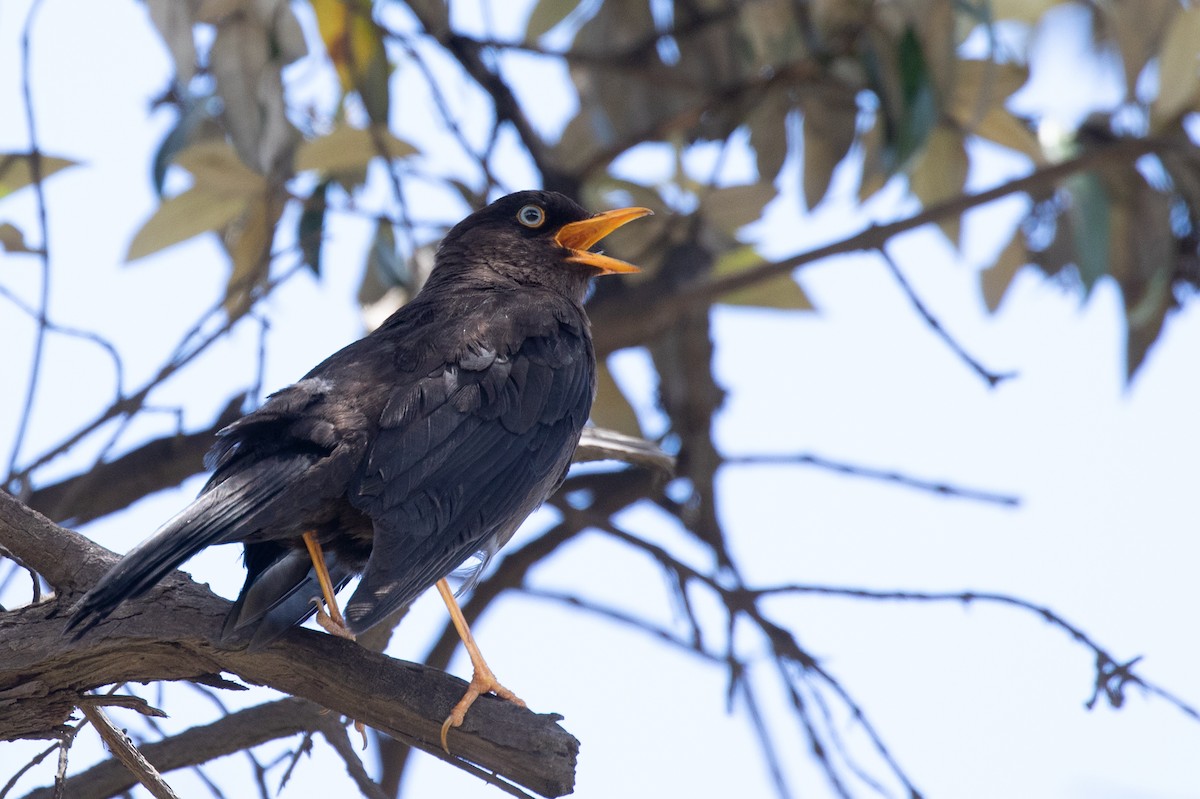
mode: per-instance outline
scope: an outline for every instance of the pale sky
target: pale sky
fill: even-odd
[[[1106,280],[1083,305],[1077,292],[1024,271],[995,317],[985,312],[977,272],[1007,238],[1024,205],[1012,199],[967,217],[967,253],[957,256],[935,231],[897,238],[890,252],[931,310],[963,346],[990,369],[1019,375],[991,390],[927,329],[876,257],[848,256],[807,267],[798,278],[821,311],[814,313],[716,309],[717,376],[730,393],[716,430],[720,447],[734,455],[807,453],[1022,498],[1017,509],[941,497],[801,466],[726,467],[720,478],[723,521],[744,575],[755,585],[814,583],[889,589],[1008,592],[1054,609],[1121,658],[1146,656],[1137,673],[1199,705],[1194,492],[1200,438],[1197,363],[1200,317],[1193,306],[1173,316],[1132,386],[1124,386],[1119,296]],[[1130,689],[1124,709],[1084,709],[1095,673],[1090,653],[1030,613],[995,606],[919,605],[781,596],[766,605],[862,705],[908,776],[928,797],[1200,797],[1200,726],[1164,702]],[[201,239],[127,266],[122,260],[132,234],[154,207],[148,159],[172,121],[147,107],[166,85],[168,63],[138,4],[121,0],[90,4],[45,0],[34,31],[34,88],[43,149],[85,162],[49,181],[54,318],[103,333],[126,355],[126,389],[145,380],[198,314],[218,299],[227,270],[212,241]],[[742,707],[726,714],[724,672],[635,632],[523,595],[499,601],[476,628],[497,675],[538,711],[563,713],[565,727],[582,741],[576,796],[773,796],[770,779]],[[266,390],[282,387],[361,332],[354,302],[369,224],[346,220],[331,228],[323,278],[298,277],[270,298]],[[534,587],[579,594],[682,629],[659,568],[601,534],[589,532],[533,573]],[[813,215],[799,212],[796,159],[785,165],[784,195],[746,235],[771,256],[792,254],[917,209],[897,185],[858,211],[848,170]],[[25,460],[92,417],[111,399],[111,371],[87,344],[53,337]],[[206,425],[232,391],[253,381],[259,330],[246,324],[153,399],[158,407],[187,402],[186,426]],[[792,788],[798,796],[828,796],[769,664],[760,660],[757,683]],[[17,44],[28,4],[21,0],[0,14],[0,152],[24,149]],[[203,480],[198,478],[82,530],[111,549],[127,550],[191,499]],[[13,377],[0,390],[0,453],[6,459],[25,387],[32,325],[0,297],[0,331]],[[406,796],[496,797],[502,794],[443,764],[417,755]],[[395,634],[391,655],[419,659],[446,620],[438,599],[426,595]],[[353,791],[341,763],[320,742],[283,796]],[[704,567],[703,552],[658,513],[642,507],[621,516],[622,525]],[[613,359],[649,430],[660,430],[645,354],[629,350]],[[241,585],[240,551],[227,547],[202,553],[185,568],[229,597]],[[211,720],[214,709],[185,685],[146,692],[170,711],[169,730]],[[420,114],[397,114],[397,134],[420,145],[432,170],[455,167]],[[3,257],[0,284],[32,303],[37,297],[37,267],[30,257]],[[569,112],[543,68],[531,113],[543,130],[555,130]],[[996,152],[970,179],[976,189],[1021,173],[1020,161]],[[0,202],[0,221],[14,221],[36,240],[30,191]],[[230,794],[249,777],[245,759],[234,756],[205,768]],[[837,727],[872,775],[897,790],[839,709]],[[163,414],[132,425],[119,449],[174,428]],[[84,735],[72,751],[73,771],[102,756],[96,738]],[[42,744],[0,744],[0,763],[21,764]],[[90,462],[102,438],[43,474],[68,473]],[[501,175],[511,189],[526,188],[534,176],[514,157]],[[430,192],[428,220],[454,221],[463,211]],[[724,626],[709,597],[695,596],[716,642]],[[52,780],[53,762],[22,780],[14,796]],[[205,795],[192,774],[168,777],[184,796]],[[740,652],[766,653],[754,631],[739,627]],[[234,707],[265,701],[268,691],[221,697]],[[662,166],[651,151],[635,164],[645,180]],[[545,513],[527,524],[513,545],[537,534]],[[750,161],[734,158],[726,179],[735,180]],[[466,678],[470,667],[460,651],[451,670]],[[1097,96],[1105,96],[1104,67],[1095,68]],[[470,110],[472,93],[451,93]],[[142,729],[132,713],[118,724]]]

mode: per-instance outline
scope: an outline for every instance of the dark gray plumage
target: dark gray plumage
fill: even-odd
[[[211,479],[195,501],[121,561],[83,598],[67,628],[81,635],[105,619],[124,599],[140,595],[203,547],[240,541],[245,547],[246,581],[226,624],[226,634],[251,630],[253,646],[264,645],[314,612],[309,599],[320,594],[302,535],[315,532],[334,582],[341,585],[360,572],[364,577],[345,608],[349,630],[361,633],[413,599],[476,552],[493,553],[563,480],[594,395],[595,359],[582,303],[592,276],[635,268],[587,250],[606,232],[649,211],[634,208],[593,217],[568,198],[551,192],[523,192],[503,198],[465,219],[446,235],[425,289],[374,332],[329,357],[297,383],[276,393],[261,407],[223,430],[210,456]]]

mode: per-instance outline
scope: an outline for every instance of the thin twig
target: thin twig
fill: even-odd
[[[343,761],[350,776],[361,795],[367,799],[391,799],[369,775],[353,745],[345,728],[336,718],[329,716],[329,721],[321,725],[320,731],[325,740]]]
[[[931,602],[955,602],[965,604],[984,602],[1011,606],[1032,612],[1067,633],[1070,637],[1090,650],[1097,658],[1097,678],[1106,691],[1115,691],[1117,687],[1130,683],[1138,685],[1147,692],[1160,698],[1193,720],[1200,721],[1200,710],[1169,691],[1133,673],[1132,666],[1137,661],[1123,662],[1118,660],[1082,629],[1051,609],[1022,598],[1001,593],[972,591],[948,592],[883,591],[850,587],[817,585],[794,584],[760,589],[751,592],[759,596],[782,594],[804,594],[886,601]]]
[[[0,790],[0,799],[6,799],[9,793],[16,785],[23,776],[32,769],[39,765],[51,754],[62,747],[63,743],[60,741],[51,745],[41,752],[36,755],[19,769],[13,775]]]
[[[30,143],[29,164],[32,184],[35,194],[36,212],[42,240],[38,253],[40,268],[40,298],[30,375],[19,423],[12,446],[7,470],[10,480],[14,473],[32,417],[33,407],[40,376],[47,330],[46,322],[50,303],[51,264],[47,206],[42,177],[42,161],[33,102],[31,83],[31,38],[33,22],[41,6],[41,0],[34,0],[27,15],[21,38],[21,78],[24,115]]]
[[[83,702],[78,705],[81,712],[96,729],[111,751],[152,795],[159,799],[178,799],[177,795],[153,766],[130,741],[122,731],[115,727],[97,703]]]
[[[217,328],[206,335],[201,334],[208,320],[220,313],[223,306],[223,301],[217,303],[197,321],[190,330],[185,333],[169,360],[145,383],[138,389],[119,398],[92,420],[57,444],[37,457],[17,473],[10,475],[10,479],[25,479],[36,469],[65,453],[89,435],[110,421],[132,415],[142,408],[149,394],[161,384],[205,351],[245,317],[227,318]],[[300,271],[305,265],[301,262],[283,272],[276,280],[269,281],[256,290],[256,302]],[[195,337],[196,343],[190,344]]]
[[[966,364],[992,387],[1015,376],[1016,372],[997,373],[987,369],[975,358],[968,353],[965,349],[945,328],[922,301],[897,264],[887,251],[884,245],[877,250],[892,275],[915,309],[931,330]]]
[[[104,350],[112,361],[114,370],[115,394],[119,398],[124,382],[123,362],[115,346],[107,339],[94,332],[72,327],[55,322],[47,318],[40,317],[38,311],[4,286],[0,284],[0,296],[7,300],[15,306],[24,314],[40,324],[44,324],[48,332],[60,334],[72,338],[77,338],[92,343]]]
[[[724,459],[725,465],[742,466],[752,466],[809,465],[846,475],[894,483],[909,488],[926,491],[945,496],[1011,507],[1020,506],[1020,497],[921,479],[893,470],[886,470],[846,463],[807,453],[792,454],[764,454],[729,456]]]

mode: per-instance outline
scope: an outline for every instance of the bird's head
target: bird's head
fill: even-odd
[[[505,196],[467,217],[448,232],[439,248],[436,271],[485,270],[518,283],[548,286],[581,301],[592,276],[638,272],[638,267],[591,250],[602,238],[628,222],[653,213],[647,208],[633,207],[592,214],[564,195],[548,191],[523,191]]]

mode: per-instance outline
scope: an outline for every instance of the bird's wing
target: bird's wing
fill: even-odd
[[[142,594],[198,551],[210,545],[238,541],[264,529],[285,529],[284,519],[302,517],[304,511],[326,498],[344,492],[350,476],[358,466],[366,446],[366,431],[339,431],[338,419],[329,414],[325,397],[329,386],[318,380],[304,380],[274,395],[261,408],[224,429],[209,458],[216,471],[199,497],[152,536],[127,554],[83,599],[66,627],[80,636],[108,616],[123,600]]]
[[[373,518],[375,534],[371,555],[362,581],[344,611],[351,630],[365,630],[436,582],[473,554],[487,547],[495,536],[507,537],[562,480],[591,405],[595,363],[581,322],[570,324],[544,308],[533,308],[527,320],[510,311],[504,321],[504,334],[484,330],[442,367],[393,395],[382,414],[380,433],[372,445],[352,503]]]

